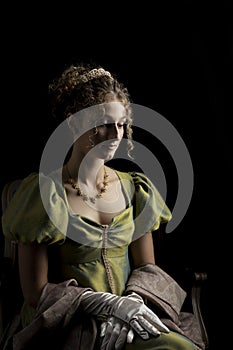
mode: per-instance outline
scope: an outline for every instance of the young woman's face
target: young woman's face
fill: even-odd
[[[104,113],[100,116],[96,116],[92,122],[92,126],[95,125],[95,126],[83,134],[78,140],[80,151],[81,149],[86,155],[89,151],[91,156],[96,157],[102,159],[108,160],[112,159],[123,137],[124,133],[124,125],[127,121],[125,109],[121,102],[110,102],[105,104],[104,105]]]

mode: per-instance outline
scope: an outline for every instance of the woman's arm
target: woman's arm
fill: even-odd
[[[142,265],[149,263],[155,264],[154,247],[152,235],[151,233],[147,233],[142,236],[136,240],[132,242],[130,246],[130,250],[132,258],[133,267],[136,268]]]
[[[25,244],[19,243],[18,247],[19,269],[20,281],[23,294],[25,301],[32,307],[36,308],[38,302],[43,288],[48,282],[48,265],[47,246],[42,244]]]

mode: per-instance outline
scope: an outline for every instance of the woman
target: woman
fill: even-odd
[[[129,95],[127,89],[102,67],[86,65],[71,66],[49,86],[52,112],[60,122],[65,120],[73,136],[73,146],[63,165],[49,174],[33,173],[24,179],[3,216],[2,222],[4,234],[18,241],[19,271],[24,301],[20,315],[20,325],[14,335],[8,337],[6,348],[14,344],[14,349],[37,349],[44,345],[51,345],[58,349],[149,349],[186,350],[197,349],[202,345],[198,336],[192,338],[193,330],[185,332],[188,327],[181,327],[182,319],[180,310],[186,294],[176,282],[155,264],[152,232],[158,229],[160,224],[171,219],[171,213],[153,184],[147,176],[138,172],[121,172],[107,166],[106,162],[112,159],[123,138],[127,139],[128,154],[132,149],[132,114]],[[161,295],[171,287],[175,295]]]

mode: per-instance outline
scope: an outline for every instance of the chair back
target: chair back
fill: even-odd
[[[22,181],[21,179],[16,179],[5,184],[2,191],[1,199],[2,213],[6,210],[7,207],[15,193]],[[15,265],[16,261],[16,242],[6,237],[4,237],[4,252],[3,254],[5,258],[9,258],[12,260],[12,264]]]
[[[4,245],[4,249],[2,253],[0,268],[0,349],[3,341],[4,344],[4,335],[7,331],[8,326],[12,316],[20,304],[22,299],[22,296],[19,282],[18,271],[18,255],[17,242],[7,237],[1,237]],[[22,180],[18,179],[9,182],[4,185],[1,195],[1,206],[2,212],[3,214],[7,207],[18,188]],[[2,230],[0,232],[3,235]]]

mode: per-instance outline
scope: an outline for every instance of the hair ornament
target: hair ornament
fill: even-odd
[[[79,81],[85,83],[95,78],[97,78],[103,76],[107,76],[111,78],[112,78],[111,73],[107,71],[102,68],[97,69],[95,68],[84,74],[78,77]]]

